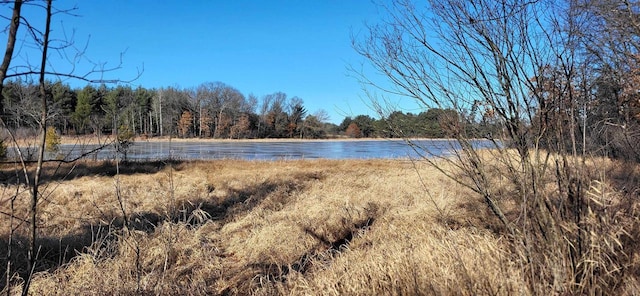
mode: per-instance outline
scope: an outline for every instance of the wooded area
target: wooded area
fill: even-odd
[[[367,115],[347,116],[340,125],[331,124],[326,111],[320,110],[310,114],[299,97],[290,97],[280,91],[260,97],[253,95],[246,96],[233,87],[220,82],[204,83],[197,87],[188,89],[179,89],[171,87],[158,89],[134,88],[125,85],[113,87],[89,84],[82,89],[75,89],[61,82],[46,82],[46,88],[51,97],[48,103],[49,123],[59,134],[68,136],[81,135],[113,134],[126,130],[143,138],[169,136],[183,138],[250,139],[261,138],[285,138],[318,139],[335,137],[366,138],[382,138],[411,137],[440,138],[449,137],[440,126],[440,119],[447,117],[457,117],[457,113],[450,109],[444,110],[435,108],[416,114],[394,111],[377,119]],[[41,111],[37,85],[23,83],[18,80],[6,81],[3,91],[4,99],[2,117],[9,128],[20,137],[34,136],[38,122],[36,116]],[[469,126],[479,138],[495,132],[500,127],[494,122],[490,122],[485,118],[479,120],[469,117]]]
[[[50,123],[63,135],[114,134],[120,129],[130,130],[136,135],[147,137],[160,136],[212,138],[323,138],[330,127],[327,123],[328,117],[324,110],[309,115],[301,98],[295,97],[288,97],[285,93],[279,92],[263,96],[260,102],[255,95],[246,96],[236,89],[223,83],[204,83],[192,89],[179,89],[171,87],[158,89],[134,88],[123,85],[109,87],[104,84],[95,85],[89,84],[81,89],[73,89],[68,85],[59,82],[47,83],[47,89],[51,95],[51,99],[48,103]],[[5,86],[3,92],[5,99],[3,116],[9,128],[15,129],[21,135],[28,135],[36,125],[33,115],[39,111],[36,86],[15,81],[8,81]]]

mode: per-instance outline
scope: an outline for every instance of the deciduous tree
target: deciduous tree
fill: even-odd
[[[581,18],[576,18],[576,1],[534,1],[520,0],[474,1],[448,0],[417,2],[409,0],[397,0],[381,6],[387,16],[383,22],[369,27],[368,34],[354,38],[355,48],[386,81],[382,82],[374,75],[361,73],[362,83],[390,95],[411,98],[427,109],[455,110],[455,115],[440,117],[439,124],[450,138],[456,139],[450,146],[455,157],[440,158],[428,147],[421,148],[424,159],[461,184],[473,190],[482,197],[487,207],[502,225],[502,235],[510,237],[516,257],[523,258],[523,275],[527,277],[530,292],[535,294],[554,293],[582,294],[615,293],[627,263],[625,252],[634,252],[632,245],[616,244],[613,248],[600,249],[602,241],[620,241],[621,234],[601,225],[615,215],[626,216],[610,207],[595,204],[586,194],[589,182],[600,176],[588,175],[586,166],[588,155],[581,147],[580,135],[584,133],[584,119],[592,89],[589,84],[591,72],[587,70],[582,38],[585,26]],[[473,126],[484,114],[491,115],[500,133],[486,137],[483,147],[490,146],[492,150],[480,153]],[[496,187],[493,180],[509,180],[511,190],[506,195]],[[628,0],[614,7],[635,17],[637,8],[628,9]],[[503,203],[508,200],[518,212],[508,216]],[[593,210],[604,219],[597,222],[587,219]],[[628,26],[635,27],[637,18],[633,17]],[[597,270],[613,271],[605,275]],[[597,254],[590,251],[594,249],[604,251]]]
[[[250,118],[248,114],[244,114],[239,117],[239,118],[237,122],[231,127],[230,134],[230,138],[238,138],[236,139],[248,137],[247,136],[251,127],[251,123]]]
[[[352,122],[351,122],[347,128],[345,132],[345,134],[347,137],[354,138],[360,138],[362,137],[362,133],[361,130],[357,124],[358,123]]]
[[[190,133],[193,125],[193,117],[191,112],[187,110],[188,111],[183,111],[183,112],[178,123],[179,136],[183,137],[187,137]]]

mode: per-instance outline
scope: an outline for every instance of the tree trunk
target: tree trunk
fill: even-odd
[[[160,91],[159,94],[159,118],[160,120],[159,125],[159,129],[160,135],[162,138],[163,134],[163,126],[162,109],[162,91]]]
[[[37,207],[39,191],[39,184],[42,171],[46,141],[47,115],[47,93],[45,83],[45,70],[47,58],[51,17],[52,0],[47,0],[45,29],[43,33],[42,48],[42,54],[39,78],[39,93],[41,97],[41,115],[39,127],[40,127],[40,139],[37,164],[31,194],[30,217],[30,239],[28,257],[29,276],[25,283],[22,293],[22,295],[28,295],[29,288],[37,259],[36,249],[37,229]]]
[[[0,66],[0,114],[4,114],[4,97],[2,93],[4,80],[5,80],[11,61],[13,54],[15,46],[17,32],[20,24],[22,0],[16,0],[14,4],[13,12],[8,36],[7,45],[3,59],[2,63]]]

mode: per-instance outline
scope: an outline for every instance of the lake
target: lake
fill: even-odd
[[[365,159],[378,158],[387,159],[415,157],[420,157],[407,143],[402,140],[380,139],[382,140],[335,140],[293,141],[289,140],[275,141],[187,141],[156,142],[136,141],[128,150],[127,159],[132,160],[147,160],[170,159],[191,160],[230,159],[263,160],[302,159]],[[430,149],[431,153],[440,156],[445,156],[458,147],[456,141],[446,140],[415,140],[415,144]],[[59,155],[66,155],[66,159],[71,159],[87,151],[94,149],[98,145],[60,145],[61,151]],[[116,154],[112,145],[88,157],[94,159],[115,159]],[[474,144],[480,147],[487,147],[491,144],[486,141],[476,141]],[[51,158],[57,157],[51,154]]]

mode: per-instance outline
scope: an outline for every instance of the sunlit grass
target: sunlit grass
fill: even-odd
[[[68,295],[105,294],[117,295],[141,293],[172,295],[252,294],[257,295],[405,295],[426,294],[501,295],[528,294],[520,260],[510,253],[506,238],[491,230],[496,221],[487,211],[478,196],[424,163],[405,160],[305,160],[267,162],[232,160],[175,163],[122,164],[120,175],[114,176],[113,164],[88,163],[76,166],[66,177],[48,181],[44,199],[39,208],[43,249],[42,264],[31,287],[34,294],[64,294]],[[25,192],[18,195],[14,212],[25,218],[28,198]],[[3,193],[3,212],[9,211],[6,201],[16,190],[16,186],[7,186]],[[2,215],[2,248],[6,249],[8,215]],[[18,243],[26,237],[25,223],[17,228]],[[122,230],[126,213],[130,231]],[[118,194],[123,202],[124,214],[118,203]],[[5,177],[13,171],[4,168]]]

